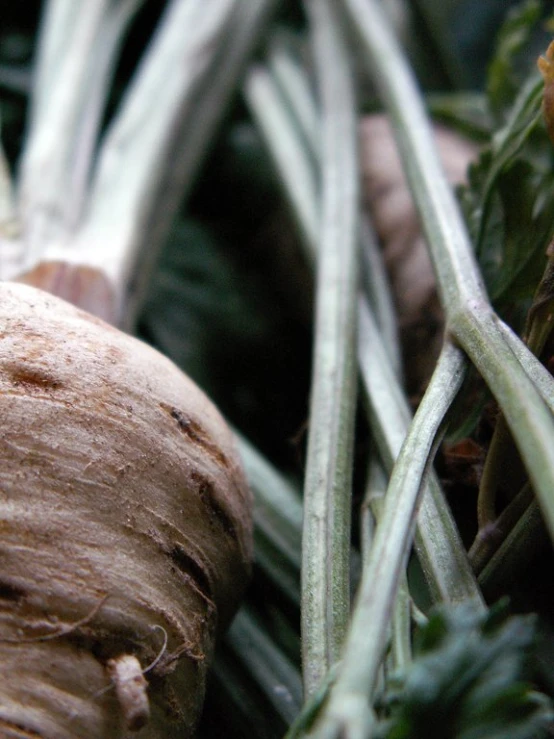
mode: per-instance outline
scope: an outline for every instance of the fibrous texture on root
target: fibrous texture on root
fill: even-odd
[[[216,630],[233,615],[248,578],[251,556],[251,502],[230,431],[205,395],[169,361],[154,350],[67,303],[26,285],[0,284],[0,692],[0,737],[120,737],[142,726],[140,737],[187,737],[193,732],[204,692],[204,680]]]

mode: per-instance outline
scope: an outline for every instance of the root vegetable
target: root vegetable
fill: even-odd
[[[205,675],[217,629],[230,620],[248,579],[251,556],[251,500],[229,429],[203,393],[168,360],[151,348],[64,301],[26,285],[0,283],[0,672],[0,736],[63,739],[70,737],[120,737],[146,723],[140,737],[187,737],[193,733],[204,691]]]

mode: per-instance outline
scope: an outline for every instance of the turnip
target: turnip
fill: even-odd
[[[147,681],[155,736],[171,736],[175,726],[182,737],[192,730],[204,689],[204,677],[217,627],[228,622],[247,581],[251,551],[250,499],[229,429],[205,395],[167,359],[146,345],[61,300],[29,286],[5,283],[0,286],[0,404],[1,430],[0,501],[0,659],[3,677],[0,686],[0,734],[5,736],[86,737],[119,735],[124,725],[136,729],[148,719]],[[134,669],[139,688],[125,701],[127,676]],[[141,684],[141,670],[153,662],[158,659]]]
[[[141,737],[191,737],[197,724],[215,635],[230,621],[248,581],[252,551],[251,497],[230,430],[203,392],[164,356],[110,324],[132,326],[152,257],[144,247],[157,251],[179,202],[178,193],[188,186],[273,0],[259,0],[247,5],[231,0],[171,0],[136,79],[102,142],[95,139],[116,50],[130,15],[141,3],[105,3],[93,15],[97,37],[110,28],[111,44],[59,44],[60,37],[88,29],[89,2],[62,3],[51,0],[42,38],[30,125],[12,209],[0,224],[3,253],[0,276],[20,282],[0,282],[0,737],[119,737],[143,727]],[[199,108],[205,117],[202,127],[190,126]],[[152,89],[160,88],[153,106]]]

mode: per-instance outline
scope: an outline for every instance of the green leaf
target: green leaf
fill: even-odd
[[[512,9],[508,14],[497,37],[496,53],[490,65],[487,80],[487,90],[490,109],[497,123],[503,123],[509,113],[514,97],[524,81],[525,71],[528,67],[527,53],[533,32],[541,16],[541,4],[536,0],[530,0]]]
[[[391,739],[415,739],[419,737],[440,737],[444,739],[477,739],[481,737],[536,739],[552,718],[552,704],[547,697],[534,691],[529,683],[527,666],[535,638],[535,625],[532,617],[507,617],[505,603],[485,615],[469,606],[436,609],[425,626],[417,634],[415,640],[417,653],[413,663],[392,685],[387,695],[389,718],[381,726],[381,735]]]
[[[554,179],[552,173],[552,148],[541,122],[542,83],[533,72],[515,99],[506,124],[492,136],[488,147],[484,149],[478,161],[470,168],[468,185],[460,189],[460,199],[486,285],[494,305],[514,327],[520,329],[527,301],[532,295],[544,269],[546,248],[554,228]]]

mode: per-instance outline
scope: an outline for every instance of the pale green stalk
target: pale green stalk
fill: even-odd
[[[448,331],[467,353],[493,392],[505,416],[526,466],[552,537],[554,529],[554,421],[540,394],[512,350],[487,298],[468,235],[454,196],[443,174],[422,99],[410,69],[402,54],[378,3],[374,0],[342,0],[362,41],[379,92],[391,118],[408,181],[418,208],[429,245],[442,303],[446,313]]]
[[[84,205],[91,163],[97,136],[120,46],[130,21],[144,0],[98,0],[92,3],[85,0],[49,0],[42,20],[31,105],[30,124],[21,163],[18,187],[19,206],[24,242],[21,269],[30,269],[39,261],[46,247],[53,242],[67,240],[76,225]]]
[[[305,138],[305,143],[314,157],[314,162],[319,159],[321,152],[321,142],[319,138],[319,113],[304,69],[296,57],[291,46],[291,41],[287,38],[286,34],[276,33],[272,39],[267,58],[268,66],[284,97],[288,101],[291,111],[294,111],[299,130]]]
[[[315,253],[319,229],[318,195],[315,168],[305,150],[305,143],[290,122],[290,114],[276,82],[268,70],[261,65],[254,65],[247,73],[243,89],[244,95],[259,130],[272,156],[292,205],[292,211],[305,251],[306,257],[310,264],[315,264]]]
[[[437,482],[433,478],[429,493],[424,496],[419,516],[418,554],[435,598],[455,601],[471,599],[482,605],[481,596],[468,564],[467,558],[454,523]],[[373,325],[371,340],[367,339],[367,322],[363,320],[363,313],[372,316],[363,300],[360,308],[361,326],[359,357],[364,383],[369,391],[374,410],[372,421],[382,455],[390,469],[399,451],[410,419],[409,409],[381,341],[377,328]],[[396,542],[396,562],[393,556],[388,564],[391,586],[384,600],[377,602],[381,624],[385,624],[385,633],[380,633],[376,642],[382,647],[386,639],[387,614],[392,606],[398,561],[402,564],[409,546],[410,534],[409,530],[404,539]],[[294,140],[294,123],[290,121],[282,110],[283,104],[273,84],[268,95],[277,107],[281,104],[279,126],[265,127],[266,139],[273,154],[277,146],[274,139],[285,135],[287,140]],[[441,399],[447,408],[453,398],[459,383],[450,383],[450,396],[443,387]],[[303,159],[292,170],[311,171],[305,152]],[[370,610],[369,614],[362,611],[359,619],[368,624],[376,610]],[[305,724],[301,720],[290,735],[297,735]],[[417,471],[409,476],[413,483],[417,481]],[[289,191],[288,195],[295,208],[294,193]],[[302,155],[302,146],[297,143],[295,151]],[[371,711],[368,703],[367,721],[371,722]],[[465,367],[466,363],[458,353],[458,361]],[[379,652],[375,651],[373,656],[379,660]],[[308,245],[308,252],[312,254],[313,246]],[[373,631],[368,641],[375,639]],[[282,160],[277,159],[278,169]],[[297,217],[301,210],[296,208]],[[311,231],[306,227],[304,233]],[[371,609],[376,607],[370,603]]]
[[[367,214],[361,214],[360,234],[362,265],[362,286],[372,309],[392,368],[399,382],[402,375],[402,367],[401,352],[397,327],[398,323],[388,279],[384,263],[374,230]]]
[[[370,698],[386,646],[386,636],[399,581],[405,568],[409,547],[415,528],[417,507],[436,447],[441,437],[440,430],[446,413],[462,382],[466,363],[461,351],[451,344],[446,342],[427,390],[416,413],[393,470],[371,552],[365,566],[338,675],[312,735],[320,739],[363,739],[371,735],[372,714]]]
[[[260,690],[262,690],[277,713],[287,725],[291,724],[298,714],[302,703],[302,686],[299,671],[290,661],[282,651],[271,639],[268,633],[248,609],[244,607],[236,616],[225,639],[227,644],[235,651],[243,666],[253,679]]]
[[[434,601],[460,602],[471,600],[477,605],[482,604],[482,598],[454,521],[435,474],[430,471],[428,488],[423,496],[419,512],[415,543],[419,561],[424,571]],[[362,303],[360,307],[359,322],[358,355],[363,389],[374,435],[383,464],[390,474],[398,457],[410,424],[411,414],[408,404],[396,379],[374,319],[367,306]],[[454,395],[444,400],[449,404],[454,400]],[[451,390],[455,393],[457,385],[451,385]]]
[[[519,361],[552,413],[554,413],[554,393],[552,375],[534,354],[527,350],[527,348],[509,326],[501,321],[499,321],[499,325],[504,335],[506,341]]]
[[[382,515],[386,492],[388,485],[388,478],[379,458],[373,455],[370,461],[364,502],[361,511],[361,542],[362,554],[364,562],[369,561],[371,549],[375,536],[375,532]],[[410,663],[412,653],[411,632],[412,628],[411,617],[411,601],[406,572],[402,572],[400,578],[400,582],[395,601],[391,624],[390,662],[393,670],[401,669]]]
[[[278,161],[281,176],[286,178],[286,189],[291,193],[290,198],[294,203],[293,212],[298,214],[299,228],[304,237],[304,241],[315,245],[317,217],[316,211],[317,197],[313,174],[320,165],[320,143],[317,133],[319,124],[318,113],[306,72],[291,47],[290,39],[277,33],[271,44],[267,63],[273,75],[258,71],[264,76],[259,85],[260,101],[253,107],[262,130],[269,129],[266,138]],[[400,376],[401,359],[397,331],[397,322],[387,275],[374,231],[367,216],[360,214],[361,287],[366,291],[395,370]],[[308,248],[309,261],[316,261],[315,248]],[[294,118],[295,126],[291,129],[290,116]]]
[[[315,63],[320,92],[322,113],[322,164],[320,241],[318,250],[315,331],[309,431],[304,494],[301,625],[304,689],[306,697],[314,695],[331,667],[339,658],[348,623],[349,611],[349,581],[351,485],[353,432],[356,398],[356,317],[358,181],[355,103],[346,49],[340,36],[330,0],[316,0],[307,4],[314,40]]]
[[[367,406],[372,410],[371,423],[382,458],[390,471],[399,452],[411,419],[411,412],[403,391],[399,385],[397,372],[389,358],[395,347],[384,350],[384,341],[365,299],[361,299],[359,307],[359,338],[358,357],[364,389],[370,402]],[[416,542],[419,557],[434,599],[455,602],[469,598],[480,604],[481,598],[454,521],[435,476],[431,473],[429,491],[424,496],[419,515]],[[264,93],[256,99],[249,97],[252,112],[260,128],[284,184],[285,191],[298,221],[303,222],[303,213],[317,213],[316,191],[314,184],[306,189],[300,201],[296,198],[297,189],[293,185],[296,172],[303,173],[301,179],[311,183],[311,163],[296,129],[296,120],[289,115],[281,93],[286,94],[285,87],[280,90],[265,71],[257,80]],[[304,246],[311,260],[316,254],[316,235],[311,219],[306,219],[301,234],[310,239]],[[379,261],[379,254],[373,253],[378,248],[374,240],[368,239],[364,245],[372,265]],[[390,298],[384,305],[384,310],[390,310]],[[291,105],[293,97],[287,100]]]
[[[273,582],[278,589],[287,596],[296,607],[300,608],[300,587],[302,512],[302,502],[299,494],[289,482],[245,439],[237,433],[243,465],[254,497],[254,534],[256,563]]]

